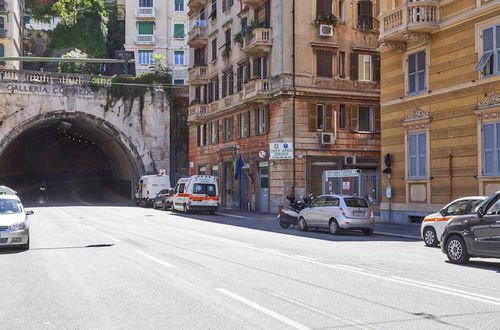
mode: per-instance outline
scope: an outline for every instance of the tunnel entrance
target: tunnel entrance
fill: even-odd
[[[132,155],[133,151],[122,140],[119,133],[103,121],[76,115],[70,116],[66,114],[60,117],[56,116],[33,121],[11,133],[10,140],[0,152],[0,183],[14,188],[24,200],[32,204],[87,202],[94,203],[111,203],[119,197],[131,198],[132,188],[140,170],[135,162],[137,158]]]

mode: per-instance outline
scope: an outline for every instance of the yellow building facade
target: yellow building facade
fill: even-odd
[[[382,174],[383,199],[381,205],[381,219],[385,222],[406,223],[420,220],[429,213],[438,211],[443,205],[459,197],[475,195],[487,195],[500,189],[500,0],[393,1],[387,0],[381,3],[380,25],[381,77],[381,117],[382,133],[381,138],[382,156],[391,155],[391,175]]]

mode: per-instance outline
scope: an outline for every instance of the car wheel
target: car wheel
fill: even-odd
[[[166,201],[165,203],[163,203],[162,209],[165,211],[169,210],[168,209]]]
[[[362,231],[363,235],[367,236],[371,236],[373,233],[373,229],[365,229],[363,230]]]
[[[156,202],[153,202],[153,209],[157,209],[157,207]]]
[[[435,231],[434,228],[430,227],[426,227],[423,232],[423,236],[424,242],[427,246],[434,247],[436,247],[438,244],[437,236]]]
[[[448,258],[450,262],[457,264],[462,264],[467,262],[470,258],[463,238],[457,235],[455,235],[450,237],[447,241],[446,246],[446,253]]]
[[[307,231],[308,229],[307,224],[304,218],[302,217],[300,217],[298,223],[298,229],[301,231]]]
[[[183,207],[183,211],[184,213],[188,213],[188,209],[186,204],[184,204]]]
[[[340,228],[337,221],[334,219],[332,219],[329,224],[329,229],[331,234],[336,235],[338,235],[340,232]]]

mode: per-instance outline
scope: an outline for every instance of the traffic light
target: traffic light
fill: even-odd
[[[383,171],[383,173],[388,175],[392,173],[391,166],[391,156],[388,152],[384,157],[384,162],[386,167]]]

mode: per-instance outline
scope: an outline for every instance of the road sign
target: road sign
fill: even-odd
[[[283,143],[271,143],[270,146],[270,159],[293,159],[293,144],[291,143],[285,142]]]
[[[265,158],[267,154],[266,155],[266,151],[262,150],[260,151],[259,152],[259,157],[261,158]]]

